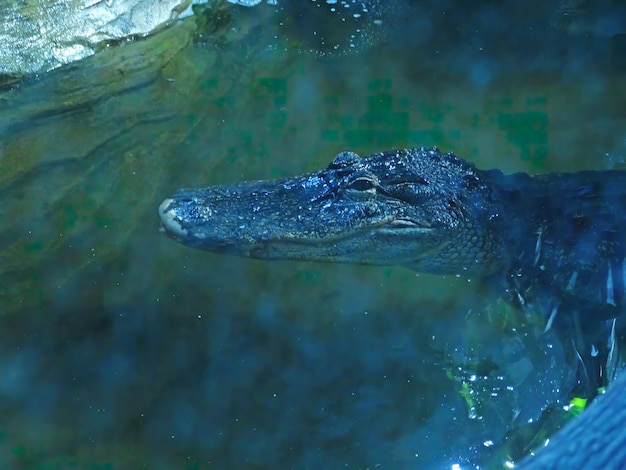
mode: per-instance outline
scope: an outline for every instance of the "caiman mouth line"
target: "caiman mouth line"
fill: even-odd
[[[428,223],[421,225],[410,220],[404,219],[395,219],[378,223],[373,223],[360,229],[345,234],[339,233],[321,238],[314,239],[300,238],[288,238],[264,241],[260,243],[256,244],[257,247],[264,244],[271,245],[287,244],[307,246],[317,246],[326,245],[356,236],[362,233],[367,233],[378,229],[382,231],[398,231],[403,229],[417,231],[424,233],[435,230]],[[190,234],[190,231],[184,228],[178,220],[174,210],[170,210],[171,205],[176,202],[174,199],[168,198],[161,203],[158,209],[161,220],[160,231],[183,243],[187,240],[204,240],[208,238],[201,235]],[[214,242],[214,247],[226,247],[228,243]],[[251,248],[246,251],[251,253],[260,248],[255,248],[255,242],[251,242]]]

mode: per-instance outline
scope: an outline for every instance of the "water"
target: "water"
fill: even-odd
[[[465,278],[417,275],[405,269],[280,262],[266,263],[191,251],[160,235],[156,207],[173,189],[297,174],[326,166],[338,152],[349,149],[364,154],[392,147],[431,145],[456,152],[482,168],[497,167],[507,171],[569,171],[606,168],[608,154],[619,160],[626,133],[624,70],[612,62],[610,38],[590,39],[589,45],[552,31],[544,50],[499,50],[486,32],[475,42],[447,41],[441,25],[430,25],[438,34],[402,42],[400,33],[365,37],[355,52],[326,50],[302,35],[269,5],[247,9],[228,5],[222,10],[199,14],[148,40],[114,48],[0,94],[0,304],[0,371],[0,461],[5,468],[105,465],[157,468],[441,468],[497,465],[524,452],[529,441],[541,442],[543,433],[528,424],[529,420],[553,427],[543,410],[561,408],[573,386],[572,367],[555,337],[536,336],[542,325],[523,326],[512,310],[487,294],[485,285]]]

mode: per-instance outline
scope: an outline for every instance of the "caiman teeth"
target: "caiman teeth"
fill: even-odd
[[[413,228],[418,227],[422,228],[425,227],[429,227],[432,225],[428,223],[424,223],[418,224],[410,220],[404,219],[396,219],[396,220],[391,221],[390,226],[394,228]]]

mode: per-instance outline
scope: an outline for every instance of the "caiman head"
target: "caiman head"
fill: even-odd
[[[435,148],[386,151],[362,158],[352,152],[341,152],[326,168],[316,172],[288,179],[243,182],[200,189],[182,189],[161,204],[159,212],[165,231],[179,242],[195,248],[262,259],[291,259],[383,265],[400,264],[420,272],[462,274],[488,274],[501,268],[506,257],[505,222],[494,188],[488,183],[490,172],[482,172],[451,153],[443,154]]]

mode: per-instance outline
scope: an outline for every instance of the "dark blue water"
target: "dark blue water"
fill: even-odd
[[[575,369],[558,338],[543,333],[541,315],[529,325],[476,279],[419,275],[404,269],[283,262],[266,263],[191,251],[160,235],[156,206],[175,189],[298,174],[327,165],[338,152],[349,149],[364,154],[392,147],[435,145],[463,156],[480,167],[533,172],[608,168],[623,161],[626,144],[624,73],[618,37],[588,31],[575,35],[553,19],[558,9],[527,12],[481,2],[473,8],[399,2],[391,8],[373,4],[371,16],[342,27],[341,16],[284,3],[282,11],[264,4],[251,9],[228,5],[218,14],[204,10],[175,28],[138,43],[124,45],[4,92],[0,97],[0,271],[0,463],[7,468],[370,468],[466,468],[499,466],[543,442],[548,431],[565,419],[558,412],[574,390]]]

